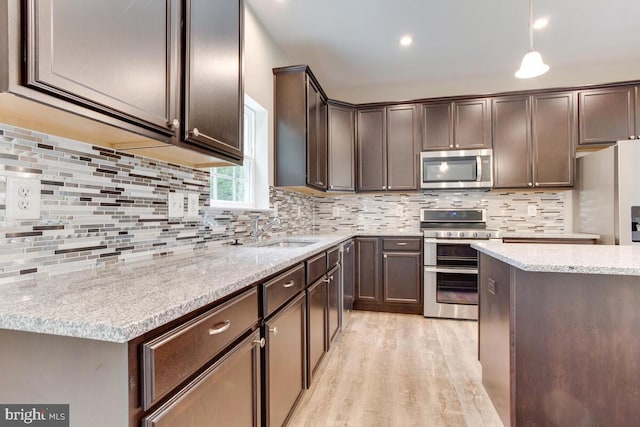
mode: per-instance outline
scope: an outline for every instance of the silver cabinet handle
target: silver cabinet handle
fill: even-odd
[[[334,185],[330,185],[330,189],[333,189],[334,187]]]
[[[176,118],[169,122],[169,127],[175,129],[179,129],[180,127],[180,123],[178,119]]]
[[[272,328],[269,328],[269,332],[273,333],[275,335],[279,334],[278,333],[278,328],[276,327]]]
[[[253,340],[252,343],[255,344],[259,345],[262,349],[265,345],[265,338],[263,337],[258,340]]]
[[[330,282],[334,280],[334,276],[332,276],[334,275],[330,276],[329,280]]]
[[[323,184],[324,186],[323,182],[318,182],[318,184],[322,186]]]
[[[201,134],[200,133],[198,128],[194,128],[192,131],[192,134],[196,137],[197,137]]]
[[[294,286],[295,285],[295,281],[294,280],[290,280],[290,281],[284,284],[283,287],[286,288],[290,288]]]
[[[444,273],[467,274],[478,274],[478,269],[458,268],[450,268],[434,266],[424,266],[424,273]]]
[[[209,335],[214,335],[222,333],[229,329],[230,325],[230,320],[224,320],[226,321],[222,322],[222,326],[211,328],[209,330]]]
[[[330,283],[330,279],[323,279],[323,282],[328,283]]]
[[[400,242],[396,244],[399,246],[405,246],[408,244],[405,242]]]

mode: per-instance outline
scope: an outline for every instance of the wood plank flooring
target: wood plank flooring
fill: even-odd
[[[431,319],[414,315],[353,311],[349,322],[322,363],[311,387],[306,393],[290,421],[289,426],[365,427],[456,426],[503,426],[481,383],[481,368],[477,358],[477,322]]]

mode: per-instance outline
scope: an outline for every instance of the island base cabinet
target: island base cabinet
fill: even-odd
[[[265,350],[265,373],[266,401],[265,426],[278,427],[285,425],[304,392],[306,375],[306,300],[305,293],[302,294],[289,303],[276,314],[265,322],[265,335],[267,339]]]
[[[260,352],[261,340],[258,330],[238,345],[222,359],[197,378],[174,397],[149,416],[143,420],[142,427],[161,427],[224,426],[239,426],[256,427],[261,425]]]
[[[640,390],[638,386],[640,367],[638,331],[640,327],[640,281],[638,276],[618,275],[540,272],[524,271],[481,253],[480,265],[479,355],[482,368],[483,384],[505,426],[619,426],[636,425],[640,416]]]

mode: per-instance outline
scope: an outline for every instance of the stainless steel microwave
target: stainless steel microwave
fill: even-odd
[[[421,189],[487,189],[493,187],[493,154],[492,149],[483,149],[479,150],[459,150],[443,151],[421,152],[420,159]]]

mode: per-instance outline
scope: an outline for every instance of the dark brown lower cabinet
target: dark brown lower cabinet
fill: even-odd
[[[383,252],[383,300],[385,303],[406,304],[420,304],[422,299],[421,284],[422,257],[420,252]]]
[[[265,426],[278,427],[286,423],[304,392],[306,379],[306,296],[303,292],[264,323],[266,340],[265,354],[266,408],[265,414],[266,418]]]
[[[378,311],[398,312],[419,314],[423,312],[422,299],[422,237],[358,237],[356,241],[356,293],[354,303],[354,309]]]
[[[327,283],[323,276],[307,289],[307,306],[308,322],[307,326],[308,332],[308,353],[309,357],[308,376],[308,386],[312,383],[313,377],[320,362],[326,353],[327,349]]]
[[[240,343],[218,362],[204,372],[167,402],[142,421],[143,427],[241,426],[261,426],[260,331],[257,330]]]
[[[331,344],[337,335],[340,329],[339,309],[340,299],[340,292],[342,276],[342,272],[341,265],[337,264],[331,271],[327,273],[328,279],[328,332],[327,336],[328,340],[328,348],[330,348]]]

